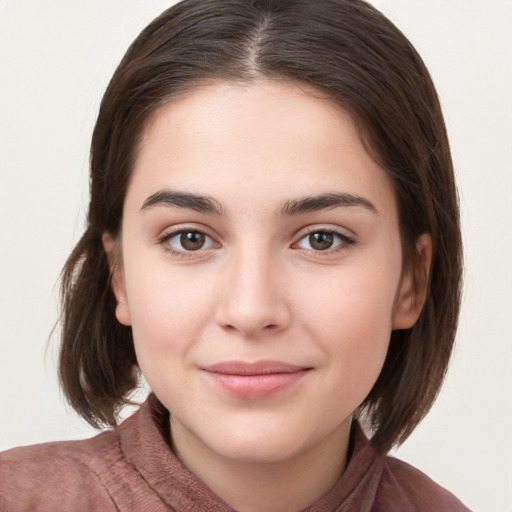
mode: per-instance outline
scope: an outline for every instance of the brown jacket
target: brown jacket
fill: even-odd
[[[171,451],[166,434],[168,430],[168,413],[152,394],[141,409],[118,427],[87,440],[49,443],[13,449],[0,454],[0,512],[36,511],[41,512],[96,511],[100,512],[121,511],[161,512],[166,511],[189,512],[235,512],[180,462]],[[330,492],[307,508],[307,512],[460,512],[468,510],[461,502],[418,470],[392,457],[383,458],[377,455],[359,428],[355,428],[353,434],[353,451],[345,472]]]

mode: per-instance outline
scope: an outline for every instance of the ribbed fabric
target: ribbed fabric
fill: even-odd
[[[181,463],[172,452],[168,442],[169,414],[152,394],[141,409],[115,429],[86,440],[49,443],[13,449],[0,454],[0,510],[4,512],[82,512],[86,511],[105,512],[161,512],[165,511],[188,512],[235,512],[232,508],[219,497]],[[397,459],[380,457],[373,449],[357,424],[354,424],[351,441],[353,449],[347,468],[335,486],[323,497],[304,510],[310,512],[462,512],[469,511],[462,503],[419,471]]]

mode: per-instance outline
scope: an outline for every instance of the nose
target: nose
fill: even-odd
[[[257,338],[267,334],[280,332],[288,327],[291,319],[291,313],[286,296],[282,273],[276,261],[269,256],[258,255],[253,252],[249,254],[240,254],[233,260],[226,264],[222,289],[222,296],[218,304],[216,315],[217,324],[226,330],[235,332],[247,338]]]

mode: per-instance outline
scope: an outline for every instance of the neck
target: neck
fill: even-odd
[[[346,467],[350,428],[350,419],[315,445],[285,460],[266,462],[239,461],[225,458],[207,447],[180,423],[174,422],[171,416],[171,427],[174,451],[180,460],[218,495],[232,507],[241,512],[254,512],[264,510],[268,512],[295,512],[303,509],[323,496],[333,487]]]

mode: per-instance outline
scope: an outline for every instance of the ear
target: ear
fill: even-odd
[[[420,316],[427,297],[429,279],[432,257],[432,240],[430,234],[426,233],[420,236],[416,242],[415,247],[417,254],[414,262],[411,263],[410,268],[406,269],[403,274],[396,294],[393,312],[392,329],[407,329],[412,327]]]
[[[114,240],[110,234],[104,233],[102,237],[102,241],[104,249],[108,257],[111,275],[111,286],[117,302],[115,313],[117,320],[122,324],[126,326],[131,326],[131,318],[127,298],[122,259],[118,241]]]

